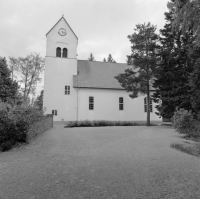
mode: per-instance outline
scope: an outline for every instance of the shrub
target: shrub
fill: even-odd
[[[115,122],[113,121],[106,121],[106,125],[109,126],[115,126]]]
[[[181,110],[176,110],[172,118],[172,124],[178,133],[183,134],[185,134],[190,137],[198,137],[200,135],[199,132],[200,128],[199,127],[199,122],[196,120],[195,120],[193,115],[191,111],[188,111],[184,109],[179,109]]]
[[[10,139],[12,140],[9,140],[0,144],[0,151],[6,151],[12,148],[15,143],[14,139]]]
[[[12,107],[8,104],[3,102],[0,102],[0,143],[4,142],[11,139],[13,137],[14,131],[15,128],[13,123],[11,119],[8,117],[8,113],[11,108]]]
[[[69,121],[67,124],[68,127],[77,127],[78,126],[78,122],[76,121]]]
[[[82,127],[86,126],[84,127],[89,127],[93,126],[91,122],[92,121],[86,120],[84,121],[82,121],[78,122],[78,126],[84,126]]]
[[[95,120],[93,120],[92,123],[94,127],[97,127],[99,125],[99,121]]]
[[[141,125],[130,121],[114,121],[98,120],[94,120],[92,121],[86,120],[82,121],[71,121],[66,124],[66,127],[94,127],[111,126],[130,126]]]
[[[106,126],[106,121],[102,120],[100,120],[99,123],[98,127],[99,126]]]
[[[12,123],[10,119],[7,117],[7,113],[6,112],[1,110],[0,113],[0,143],[4,142],[10,139],[11,139],[12,135],[12,132],[10,128],[11,127],[11,123]]]
[[[9,104],[1,102],[0,103],[0,144],[3,143],[3,148],[8,148],[10,143],[11,145],[13,142],[9,142],[10,140],[14,140],[14,142],[22,142],[26,142],[26,137],[29,126],[35,122],[41,120],[43,116],[43,112],[39,111],[32,107],[26,106],[13,106]]]
[[[28,106],[14,106],[11,111],[9,111],[8,117],[16,123],[20,121],[23,121],[28,125],[32,124],[40,120],[44,117],[43,114],[43,112],[38,110],[35,108]]]
[[[124,121],[123,124],[123,126],[132,126],[135,125],[131,122]]]
[[[116,121],[115,124],[115,126],[121,126],[121,122],[120,121]]]

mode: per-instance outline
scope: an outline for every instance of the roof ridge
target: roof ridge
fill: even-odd
[[[94,60],[96,61],[84,60],[79,60],[77,61],[82,61],[95,62],[105,63],[116,64],[126,64],[128,63],[124,63],[110,62],[98,61]]]

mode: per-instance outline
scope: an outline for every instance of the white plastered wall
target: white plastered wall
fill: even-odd
[[[146,96],[141,96],[132,100],[129,96],[128,93],[122,90],[100,89],[85,89],[81,88],[78,92],[78,119],[81,120],[99,120],[122,121],[146,121],[147,115],[147,114],[144,110],[144,97]],[[161,121],[162,119],[158,117],[158,116],[154,113],[158,111],[155,109],[155,105],[153,102],[153,111],[150,116],[151,117],[151,121]],[[89,99],[90,95],[94,97],[94,110],[89,110]],[[123,97],[124,101],[124,109],[123,111],[119,110],[119,97]]]
[[[77,48],[78,40],[71,29],[63,18],[62,18],[51,31],[47,35],[47,40],[46,53],[45,64],[44,87],[44,100],[43,107],[46,108],[46,114],[51,114],[53,110],[57,110],[57,116],[54,116],[54,121],[60,121],[64,120],[67,121],[72,120],[76,120],[77,113],[76,104],[77,106],[76,97],[76,91],[73,87],[73,75],[77,75],[77,57],[76,59],[77,52]],[[56,57],[56,47],[64,48],[64,47],[68,49],[68,58]],[[67,34],[64,36],[59,36],[58,32],[60,28],[64,28]],[[65,95],[65,86],[70,86],[70,95]]]
[[[60,121],[64,120],[67,121],[72,120],[76,120],[76,106],[77,104],[76,99],[77,93],[75,89],[73,87],[73,77],[77,72],[77,61],[76,59],[72,59],[56,58],[51,57],[47,58],[46,59],[46,66],[47,66],[45,70],[44,93],[44,106],[47,109],[45,113],[47,114],[51,114],[53,110],[57,110],[58,113],[57,116],[54,116],[54,121]],[[65,95],[65,86],[70,86],[70,95]]]
[[[76,58],[77,54],[77,50],[78,40],[74,34],[71,29],[65,21],[63,17],[59,22],[47,35],[46,52],[46,56],[51,56],[55,57],[56,55],[56,49],[57,47],[61,47],[62,50],[64,47],[68,49],[68,58]],[[58,32],[60,28],[64,28],[65,29],[67,34],[64,36],[60,36],[58,33]]]

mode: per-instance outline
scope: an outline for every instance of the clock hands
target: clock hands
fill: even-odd
[[[58,34],[62,35],[60,36],[65,36],[66,34],[66,30],[64,28],[60,28],[62,29],[59,29]]]

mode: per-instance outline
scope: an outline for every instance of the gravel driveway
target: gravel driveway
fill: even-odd
[[[12,150],[8,152],[0,153],[0,199],[7,199],[93,199],[153,199],[162,198],[169,199],[174,198],[179,199],[200,198],[200,159],[196,157],[180,152],[170,148],[170,144],[175,142],[180,143],[184,141],[174,130],[172,127],[166,126],[142,127],[117,127],[63,128],[63,125],[57,125],[33,141],[28,145]]]

